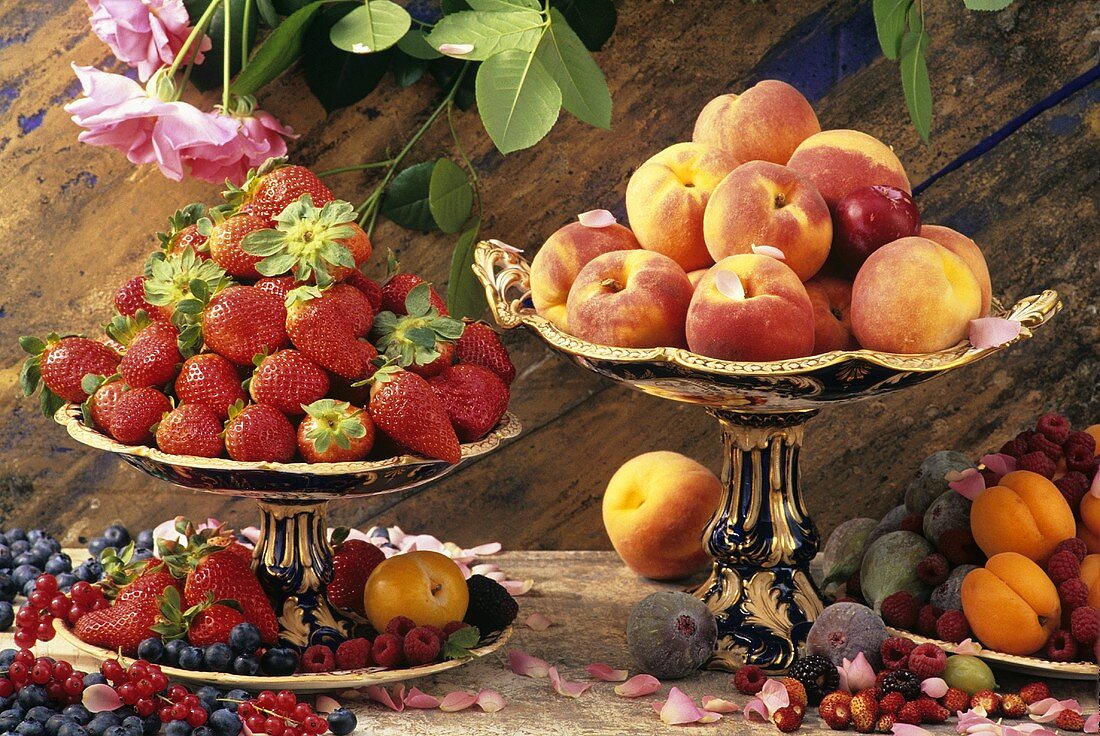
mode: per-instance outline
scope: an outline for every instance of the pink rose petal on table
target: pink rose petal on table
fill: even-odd
[[[743,713],[745,719],[751,721],[758,720],[762,722],[768,722],[770,718],[770,714],[768,708],[760,698],[754,697],[748,701],[744,708]]]
[[[1086,733],[1100,733],[1100,712],[1089,716],[1085,721],[1083,731]]]
[[[980,459],[980,463],[987,469],[999,478],[1007,474],[1016,470],[1017,464],[1016,458],[1003,453],[994,453],[985,455]]]
[[[979,654],[982,650],[982,646],[968,637],[954,646],[951,651],[956,654],[969,655],[973,656]]]
[[[476,697],[476,704],[480,707],[482,711],[489,713],[494,713],[506,707],[507,703],[501,694],[495,690],[485,689],[479,692]]]
[[[892,733],[896,736],[932,736],[931,732],[919,726],[903,723],[895,723],[892,727]]]
[[[522,676],[534,678],[542,678],[548,676],[550,669],[550,665],[544,660],[517,649],[510,649],[507,654],[510,667],[515,674]]]
[[[447,694],[442,700],[439,709],[445,712],[455,712],[467,709],[474,705],[477,701],[477,697],[475,694],[463,691],[456,691]]]
[[[314,710],[320,714],[327,714],[341,707],[340,703],[331,697],[326,695],[319,695],[316,699],[314,706]]]
[[[945,681],[939,677],[931,677],[922,681],[920,688],[922,693],[934,699],[942,697],[947,693],[949,687]]]
[[[467,43],[460,43],[456,44],[450,43],[445,43],[436,48],[442,54],[450,56],[466,56],[474,50],[474,45]]]
[[[639,674],[614,688],[616,694],[623,697],[634,698],[652,694],[661,688],[661,682],[651,675],[645,674]]]
[[[498,581],[512,596],[517,596],[524,595],[532,589],[534,581],[530,579],[519,581],[508,580]]]
[[[723,718],[723,714],[717,712],[701,710],[701,714],[697,722],[700,724],[707,724],[717,722]]]
[[[707,722],[712,722],[719,719],[721,715],[717,713],[706,713],[699,708],[692,699],[676,687],[672,687],[668,697],[663,704],[654,704],[655,709],[660,705],[658,712],[662,721],[669,725],[683,725],[702,722],[705,717]]]
[[[120,697],[113,687],[106,684],[97,684],[89,685],[85,690],[82,697],[82,704],[89,712],[94,713],[114,711],[123,705]]]
[[[433,709],[438,708],[441,704],[440,698],[424,693],[415,687],[411,687],[403,699],[406,706],[410,708],[419,709]]]
[[[745,299],[745,292],[743,284],[737,274],[731,271],[725,270],[717,270],[715,274],[715,285],[719,292],[731,300],[739,301]]]
[[[1079,713],[1081,712],[1081,707],[1077,700],[1073,699],[1058,700],[1052,697],[1049,697],[1031,704],[1028,708],[1031,719],[1039,723],[1047,723],[1053,721],[1057,718],[1058,714],[1065,710],[1070,710]]]
[[[776,679],[768,678],[759,692],[758,696],[767,709],[769,717],[781,708],[790,705],[789,694],[785,686]]]
[[[628,670],[619,670],[615,669],[604,663],[601,662],[588,665],[586,669],[590,676],[602,681],[609,682],[622,682],[626,680],[628,676]]]
[[[583,226],[590,228],[605,228],[614,224],[618,221],[611,212],[605,209],[598,209],[580,213],[577,217],[579,223]]]
[[[547,630],[553,623],[550,619],[543,614],[537,612],[528,616],[525,621],[525,625],[532,630],[540,632]]]
[[[980,349],[986,349],[998,347],[1010,342],[1020,335],[1022,327],[1020,321],[994,317],[987,317],[972,320],[969,325],[969,341],[973,347]]]
[[[382,705],[394,711],[399,712],[404,711],[404,703],[402,697],[395,698],[385,687],[374,685],[365,688],[364,691],[369,699]]]
[[[751,246],[752,253],[774,258],[778,260],[785,260],[785,254],[777,247],[765,245],[754,245]]]
[[[487,241],[500,249],[513,254],[521,254],[525,251],[521,249],[496,239],[490,239]],[[489,555],[493,553],[485,553]]]
[[[973,501],[986,489],[985,481],[979,470],[975,468],[969,468],[962,471],[953,470],[946,473],[944,477],[950,488],[969,500]]]
[[[552,687],[555,692],[566,697],[575,698],[579,697],[592,686],[592,683],[571,682],[563,679],[558,672],[557,668],[552,666],[548,672]]]
[[[838,666],[838,672],[840,676],[840,685],[841,689],[854,693],[873,686],[876,680],[876,676],[873,668],[862,652],[858,652],[854,660],[842,658],[842,665]]]
[[[740,708],[737,704],[719,697],[710,695],[705,695],[702,699],[702,709],[709,712],[727,714],[737,712]]]

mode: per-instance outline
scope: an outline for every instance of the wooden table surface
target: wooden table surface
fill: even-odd
[[[493,558],[513,579],[533,579],[533,590],[520,598],[520,613],[512,640],[497,653],[433,677],[406,682],[437,698],[456,690],[475,692],[486,688],[498,691],[508,703],[504,709],[491,715],[475,708],[459,713],[413,710],[395,713],[373,703],[360,693],[337,695],[341,703],[357,711],[360,727],[357,733],[381,736],[448,736],[452,734],[585,736],[597,734],[684,733],[686,728],[663,725],[650,703],[664,700],[673,684],[697,700],[705,695],[714,695],[744,705],[748,699],[734,690],[728,673],[702,671],[680,681],[667,681],[655,695],[630,700],[613,694],[614,683],[598,682],[576,700],[554,694],[548,680],[517,677],[507,666],[506,651],[517,648],[557,666],[565,680],[589,682],[585,666],[598,661],[637,674],[625,642],[625,626],[632,606],[651,592],[672,587],[635,577],[612,552],[534,552],[522,551],[502,554]],[[1097,710],[1096,682],[1049,681],[1052,691],[1058,698],[1076,697],[1088,713]],[[778,734],[771,724],[748,724],[739,713],[729,715],[717,724],[689,728],[689,731]],[[527,616],[537,611],[555,623],[546,631],[536,632],[522,625]],[[810,709],[800,734],[833,733],[818,720],[815,709]],[[998,684],[1006,690],[1034,679],[997,671]],[[68,658],[72,650],[56,640],[41,651]],[[955,733],[952,723],[933,728],[936,733]],[[11,635],[0,635],[1,646]]]

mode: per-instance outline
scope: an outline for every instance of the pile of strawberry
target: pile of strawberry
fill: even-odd
[[[310,170],[273,159],[251,175],[244,187],[225,192],[227,203],[214,207],[194,203],[176,213],[142,273],[126,281],[115,294],[115,314],[102,341],[78,336],[23,337],[20,344],[29,355],[19,379],[26,396],[40,387],[43,412],[50,416],[65,402],[83,403],[87,423],[124,444],[154,444],[169,454],[276,462],[341,462],[413,452],[455,464],[460,458],[460,444],[484,437],[505,413],[515,369],[497,334],[485,324],[452,319],[441,296],[419,276],[397,272],[392,262],[388,279],[380,285],[359,271],[373,251],[350,203],[338,199]]]

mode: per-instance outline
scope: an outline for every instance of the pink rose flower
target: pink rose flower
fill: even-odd
[[[236,132],[230,140],[221,144],[201,144],[188,148],[184,154],[192,176],[209,182],[220,183],[228,179],[237,184],[243,183],[249,169],[257,167],[269,158],[285,156],[287,150],[286,139],[297,137],[289,127],[283,125],[269,112],[253,109],[249,115],[232,116],[219,111],[210,113],[220,124]]]
[[[86,0],[92,12],[90,22],[93,32],[110,47],[119,60],[137,68],[140,81],[147,81],[158,68],[172,63],[191,31],[190,20],[182,0]],[[210,39],[204,36],[196,51],[195,64],[203,61],[202,51],[211,49]]]

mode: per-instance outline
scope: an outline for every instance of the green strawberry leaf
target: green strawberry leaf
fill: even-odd
[[[37,389],[41,381],[41,358],[37,355],[32,355],[25,360],[21,367],[19,375],[19,384],[24,396],[30,397]]]
[[[32,336],[21,336],[18,341],[20,346],[23,351],[33,356],[38,356],[46,349],[46,343],[38,337]]]
[[[447,298],[448,311],[456,318],[477,318],[484,314],[487,304],[484,290],[472,269],[474,252],[479,231],[480,219],[475,219],[470,228],[462,233],[454,248],[450,269]]]
[[[437,229],[437,224],[432,216],[429,203],[431,178],[435,162],[424,162],[407,167],[397,174],[387,188],[380,206],[381,213],[403,228],[425,232]]]

